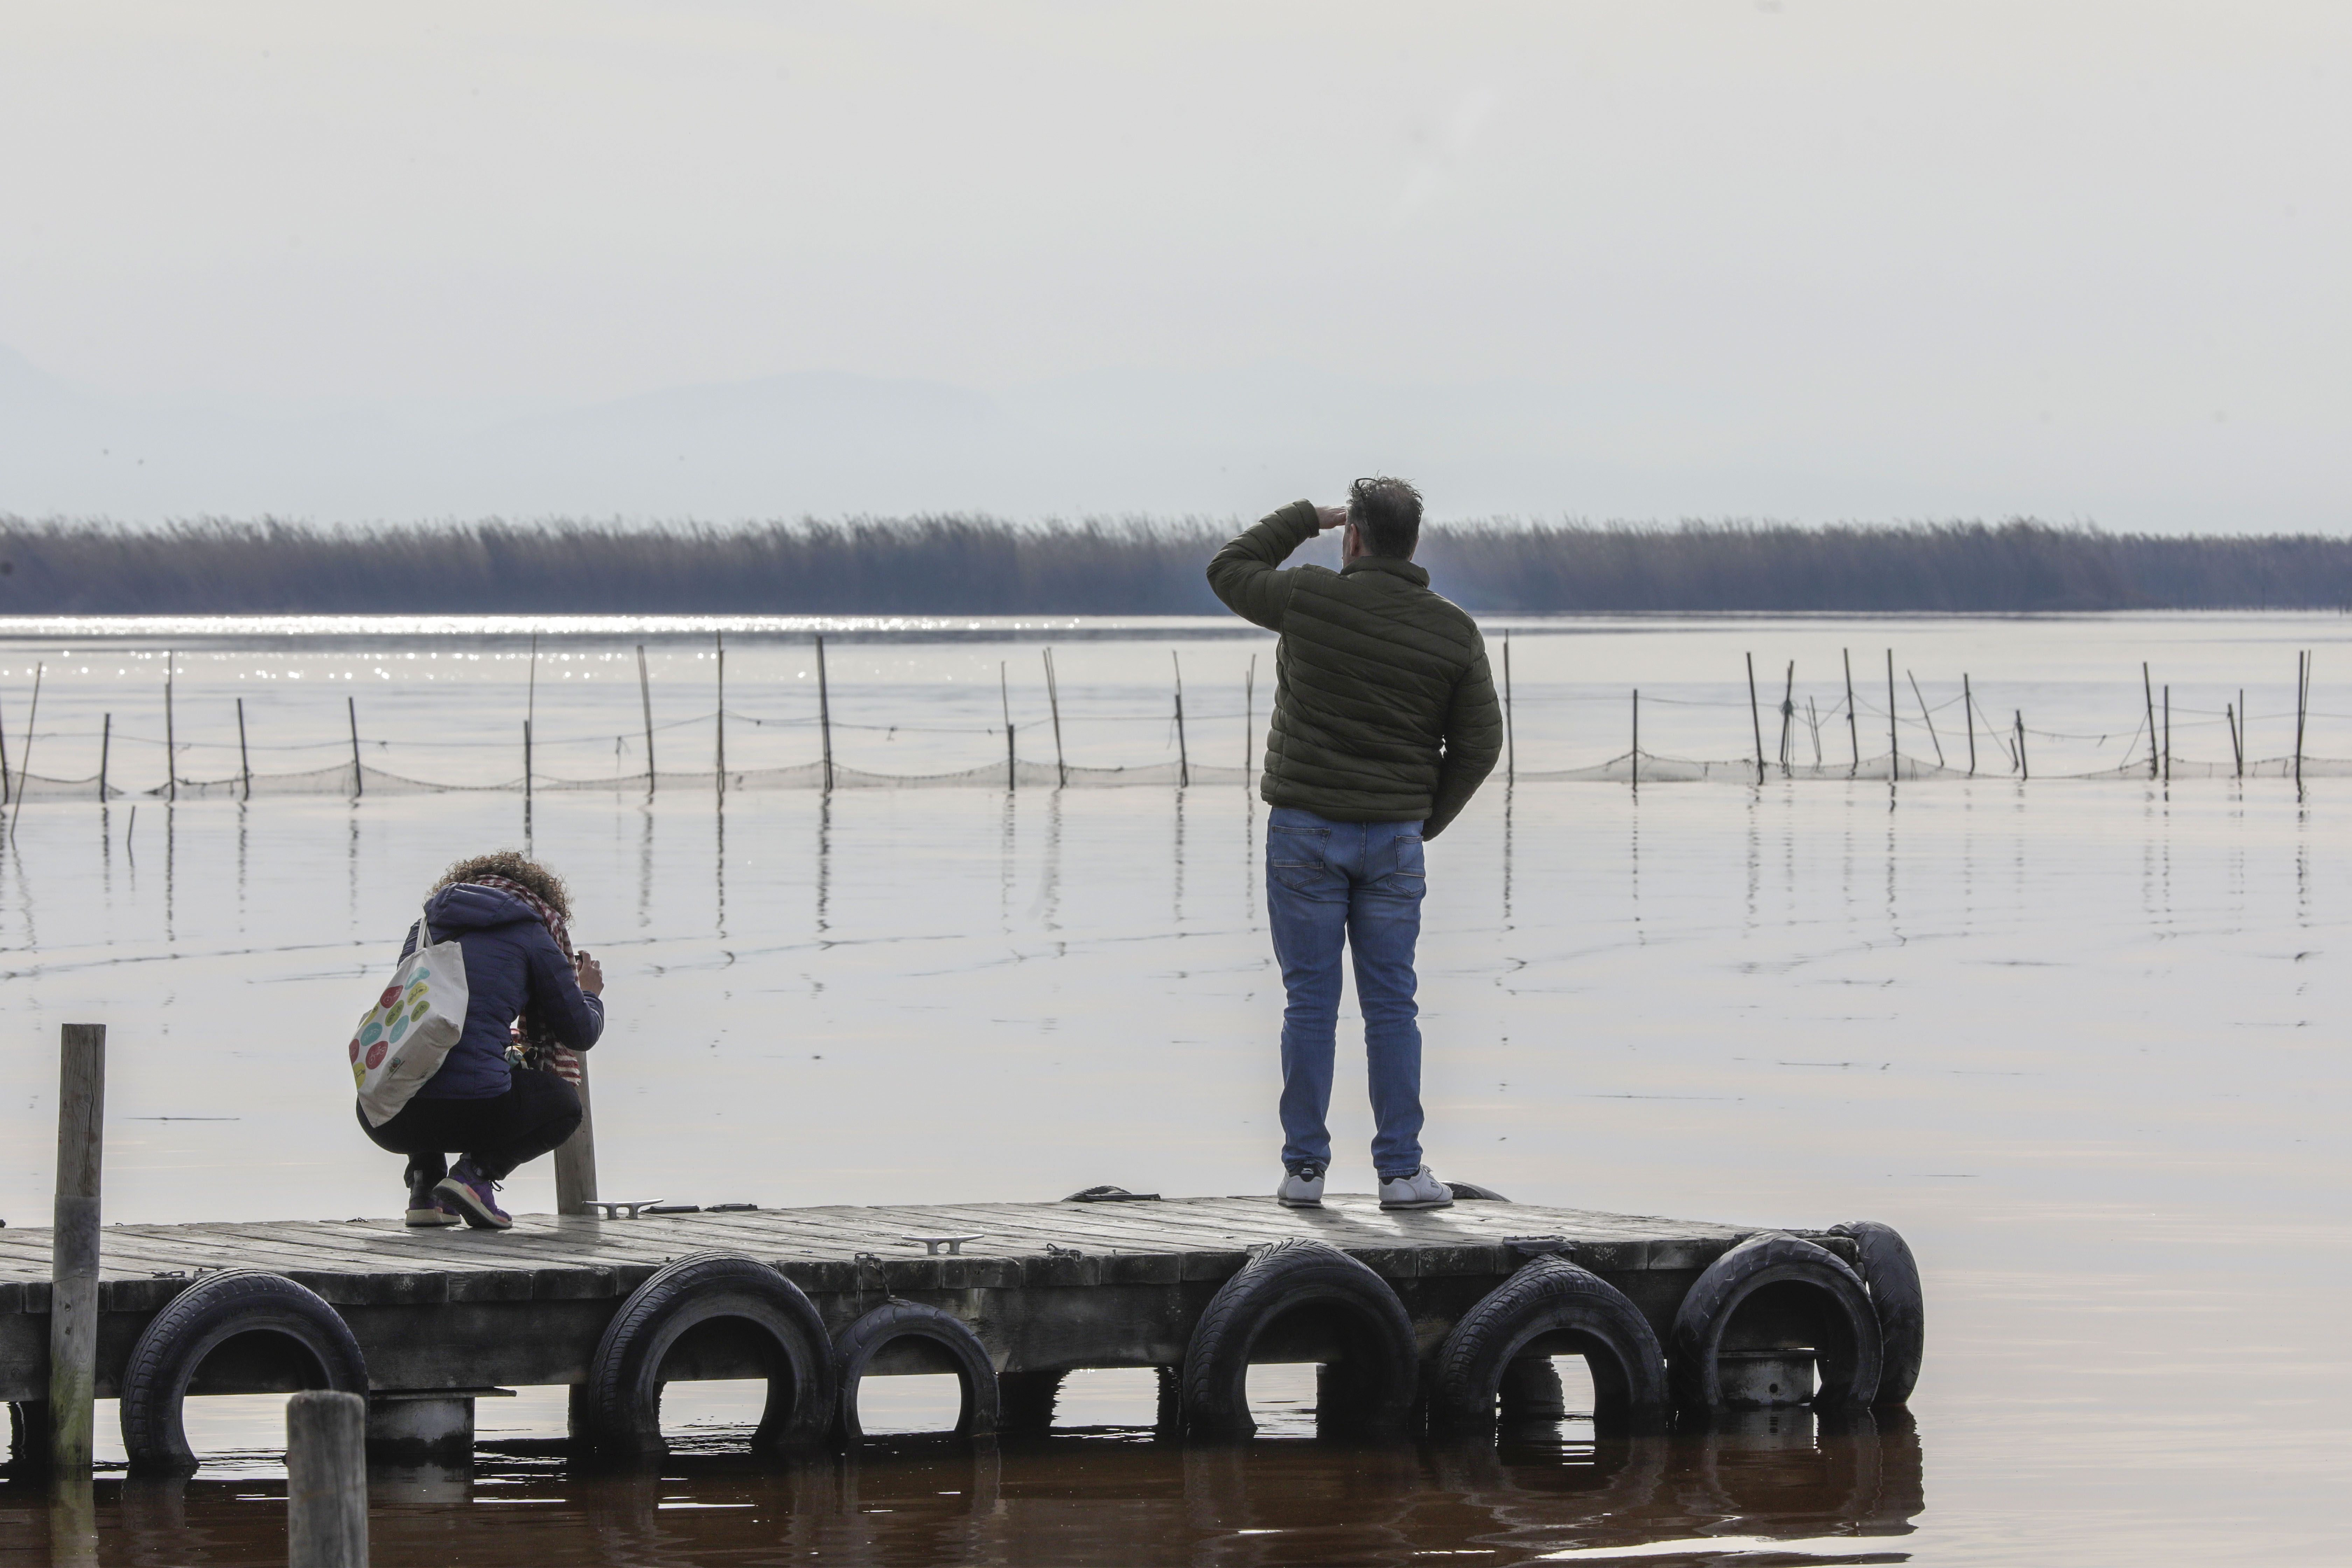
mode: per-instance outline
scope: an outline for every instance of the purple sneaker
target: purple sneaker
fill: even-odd
[[[499,1184],[485,1176],[469,1158],[460,1159],[447,1176],[435,1187],[435,1197],[457,1211],[469,1227],[502,1230],[511,1227],[512,1218],[497,1205],[493,1194]]]

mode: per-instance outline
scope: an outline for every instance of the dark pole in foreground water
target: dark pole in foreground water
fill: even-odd
[[[1895,692],[1891,647],[1886,652],[1888,676],[1890,752],[1889,781],[1892,785],[1899,777],[1899,745],[1896,728]]]
[[[1922,709],[1923,717],[1937,754],[1939,769],[1945,765],[1945,759],[1940,748],[1940,742],[1932,721],[1932,714],[1916,680],[1916,676],[1906,668],[1905,673],[1915,692],[1915,699]]]
[[[34,742],[38,703],[45,664],[37,662],[36,679],[28,718],[16,800],[7,822],[7,837],[12,845],[16,823],[20,816],[25,797],[29,790],[29,760]]]
[[[1751,721],[1754,736],[1757,783],[1760,785],[1766,777],[1760,735],[1760,719],[1754,672],[1752,653],[1746,655],[1748,678],[1751,706]]]
[[[1639,692],[1637,688],[1632,689],[1632,746],[1629,755],[1629,769],[1632,787],[1638,792],[1638,766],[1640,754],[1639,730]]]
[[[100,1221],[106,1031],[103,1025],[68,1024],[61,1027],[56,1182],[54,1191],[47,1405],[49,1472],[54,1479],[68,1481],[88,1479],[92,1464],[98,1289],[100,1258]]]
[[[824,638],[820,633],[814,638],[820,696],[820,716],[823,752],[823,788],[829,793],[834,786],[835,773],[830,731],[829,696]]]
[[[2018,763],[2021,779],[2030,780],[2030,767],[2027,761],[2025,731],[2021,718],[2021,710],[2017,710],[2015,715]]]
[[[2168,785],[2169,782],[2170,750],[2169,745],[2169,689],[2168,682],[2163,690],[2163,763],[2162,774],[2163,780]]]
[[[2150,779],[2158,777],[2159,770],[2158,741],[2155,702],[2148,663],[2143,661],[2144,694],[2151,750],[2150,758]]]
[[[353,788],[353,799],[361,798],[363,795],[363,778],[360,743],[356,724],[355,698],[347,695],[347,708],[354,773]]]
[[[110,711],[104,714],[102,724],[100,766],[98,778],[99,798],[102,804],[109,799],[108,776],[110,751]],[[5,775],[5,759],[0,759],[0,775]]]
[[[648,800],[654,797],[656,785],[653,724],[650,708],[649,679],[643,644],[635,647],[640,681],[647,764],[646,773]]]
[[[366,1400],[358,1394],[328,1390],[304,1390],[290,1395],[287,1406],[287,1529],[289,1568],[366,1568],[368,1562],[368,1506],[365,1448]]]
[[[723,632],[714,632],[717,702],[715,742],[715,765],[718,795],[723,795],[726,790],[726,769],[724,747],[724,658]]]
[[[251,777],[245,714],[242,699],[238,698],[236,702],[243,799],[249,802],[251,792]]]
[[[172,650],[167,650],[167,673],[165,700],[167,775],[167,801],[176,801],[176,752],[174,721],[173,690],[175,655]],[[28,754],[31,742],[30,727],[28,723],[26,749]]]
[[[1066,787],[1067,781],[1058,704],[1058,690],[1052,649],[1050,645],[1044,649],[1043,658],[1047,683],[1055,747],[1058,787]]]
[[[2236,763],[2236,776],[2242,779],[2243,775],[2246,717],[2246,711],[2242,688],[2241,689],[2235,710],[2237,721],[2233,726],[2233,746]]]
[[[2299,795],[2302,784],[2302,769],[2311,658],[2310,651],[2306,650],[2298,656],[2298,679],[2294,772],[2294,776]],[[29,752],[30,740],[28,732],[27,748]]]
[[[1845,678],[1846,698],[1853,757],[1850,777],[1859,770],[1858,719],[1855,696],[1852,675],[1850,650],[1842,649]]]
[[[1506,628],[1503,645],[1504,696],[1507,738],[1507,785],[1515,784],[1516,763],[1509,632]]]
[[[1009,795],[1017,789],[1017,778],[1014,729],[1009,715],[1009,679],[1007,671],[1007,661],[1000,660],[1000,695],[1007,744],[1007,785]]]
[[[1174,668],[1174,719],[1180,752],[1180,787],[1189,787],[1189,766],[1181,695],[1181,661],[1175,650],[1171,649],[1171,664]]]
[[[1968,727],[1969,758],[1969,776],[1972,778],[1977,767],[1974,725],[1975,711],[1969,674],[1963,672],[1964,712]]]

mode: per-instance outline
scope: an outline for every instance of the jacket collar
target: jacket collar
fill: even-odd
[[[1342,575],[1363,571],[1383,572],[1398,576],[1417,586],[1427,588],[1431,577],[1426,569],[1409,561],[1376,556],[1361,556],[1344,564],[1341,569]]]

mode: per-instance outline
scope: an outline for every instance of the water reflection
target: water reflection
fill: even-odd
[[[1359,1448],[1306,1439],[1191,1447],[1153,1439],[1142,1429],[1007,1446],[909,1439],[777,1465],[719,1453],[677,1452],[656,1472],[570,1473],[529,1444],[487,1451],[477,1473],[373,1470],[372,1561],[383,1566],[545,1561],[599,1563],[829,1562],[865,1564],[982,1563],[1264,1565],[1418,1563],[1450,1555],[1504,1564],[1674,1547],[1675,1563],[1751,1561],[1759,1542],[1803,1542],[1806,1563],[1904,1561],[1889,1538],[1909,1535],[1924,1508],[1923,1448],[1907,1415],[1847,1416],[1821,1430],[1808,1410],[1759,1414],[1732,1429],[1669,1436],[1573,1441],[1556,1427],[1507,1436],[1494,1448]],[[282,1481],[100,1482],[97,1561],[143,1563],[283,1560],[282,1511],[255,1504],[282,1494]],[[0,1556],[61,1524],[23,1487],[0,1488]],[[1855,1552],[1822,1551],[1825,1538],[1853,1540]]]

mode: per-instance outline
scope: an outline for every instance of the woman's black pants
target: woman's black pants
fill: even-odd
[[[446,1153],[460,1152],[491,1180],[503,1180],[515,1167],[556,1149],[577,1129],[583,1116],[578,1092],[571,1084],[551,1073],[516,1068],[506,1094],[484,1099],[415,1099],[381,1126],[369,1126],[362,1111],[358,1117],[368,1137],[383,1150],[410,1156],[407,1170],[410,1184],[439,1182],[447,1173]]]

